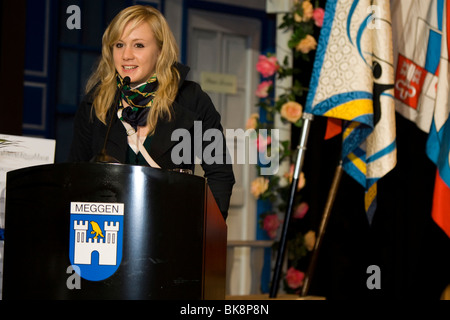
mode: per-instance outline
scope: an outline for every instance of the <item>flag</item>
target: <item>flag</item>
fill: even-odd
[[[419,0],[397,1],[391,1],[392,7],[394,65],[396,70],[395,81],[395,99],[396,111],[405,118],[414,122],[423,131],[428,133],[430,129],[436,98],[437,72],[440,58],[442,31],[442,16],[444,0]]]
[[[305,108],[306,113],[342,120],[342,158],[344,171],[366,189],[365,203],[368,220],[372,222],[376,204],[377,181],[396,166],[395,108],[394,103],[394,77],[390,5],[388,0],[330,0],[326,3],[324,22],[320,36]]]
[[[450,26],[448,22],[450,15],[450,9],[445,1],[443,4],[442,25],[442,39],[438,71],[437,76],[436,104],[435,104],[431,126],[427,142],[426,151],[429,158],[436,164],[437,168],[432,210],[432,218],[450,238],[450,165],[449,161],[450,145],[450,87],[449,49],[450,42],[449,39],[450,32],[449,31]]]
[[[450,180],[449,157],[450,145],[449,98],[448,33],[449,9],[445,0],[411,0],[409,1],[391,1],[392,5],[394,52],[394,65],[396,69],[395,84],[395,97],[396,111],[413,122],[423,131],[429,134],[426,149],[427,155],[437,166],[433,199],[431,214],[433,219],[446,233],[450,238]]]

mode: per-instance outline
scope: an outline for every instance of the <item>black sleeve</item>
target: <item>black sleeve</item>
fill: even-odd
[[[197,107],[200,107],[201,117],[202,122],[203,140],[202,149],[203,153],[202,162],[202,167],[205,173],[205,177],[218,205],[221,212],[225,219],[227,218],[231,195],[235,179],[229,153],[226,145],[226,141],[221,123],[221,119],[220,115],[215,108],[209,96],[197,86],[198,103]],[[209,132],[210,141],[205,140]]]
[[[86,97],[81,103],[75,115],[74,123],[73,128],[73,138],[70,150],[68,161],[71,162],[80,162],[89,161],[93,156],[92,147],[93,125],[93,116],[95,116],[94,110],[92,110],[92,105]]]

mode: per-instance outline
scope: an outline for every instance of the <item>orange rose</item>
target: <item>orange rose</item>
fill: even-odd
[[[246,124],[246,129],[256,129],[258,125],[259,118],[259,114],[257,113],[253,113],[247,121]]]
[[[317,43],[314,37],[310,35],[306,35],[305,39],[304,37],[298,44],[297,43],[296,50],[301,52],[305,54],[309,53],[311,50],[315,50],[317,46]]]
[[[261,177],[257,177],[251,184],[251,192],[254,197],[257,198],[266,191],[267,191],[269,185],[269,181],[267,178]]]
[[[314,10],[313,6],[310,1],[305,1],[302,3],[303,15],[303,21],[308,22],[306,21],[310,21],[313,17],[313,14]]]
[[[303,12],[302,16],[297,13],[297,11],[294,15],[294,20],[299,23],[303,21],[306,22],[310,21],[313,17],[314,10],[313,6],[310,1],[306,0],[301,3],[301,9]],[[295,1],[295,6],[299,9],[295,11],[300,10],[299,5],[299,1]]]
[[[303,172],[300,172],[300,174],[298,180],[297,191],[301,190],[305,185],[306,184],[306,180]],[[289,172],[284,174],[284,176],[288,181],[289,183],[293,183],[292,182],[295,166],[294,164],[291,164]]]
[[[294,101],[290,101],[282,105],[280,112],[281,116],[285,119],[292,123],[296,123],[302,116],[303,109],[302,105]]]
[[[304,235],[304,239],[305,245],[308,251],[312,251],[314,248],[316,239],[315,232],[313,231],[309,231]]]

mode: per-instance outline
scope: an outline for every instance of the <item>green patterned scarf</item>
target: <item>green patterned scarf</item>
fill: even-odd
[[[119,75],[117,75],[117,84],[119,88],[122,88],[121,93],[121,98],[125,100],[131,107],[124,108],[122,105],[122,115],[121,120],[128,122],[135,130],[139,126],[145,126],[147,121],[147,117],[149,110],[153,103],[153,99],[157,91],[158,85],[156,74],[154,74],[147,82],[133,89],[130,85],[123,85],[123,78]]]

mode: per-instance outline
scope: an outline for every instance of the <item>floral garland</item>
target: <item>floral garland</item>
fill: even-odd
[[[283,122],[291,124],[299,128],[303,125],[302,115],[303,107],[297,100],[308,90],[294,77],[300,75],[300,70],[288,66],[288,57],[281,63],[271,53],[260,56],[255,68],[263,78],[254,94],[260,99],[258,106],[266,111],[268,123],[260,122],[259,113],[252,114],[247,121],[246,128],[255,130],[271,128],[275,114],[279,113]],[[271,239],[277,239],[282,221],[279,216],[286,211],[286,200],[288,196],[294,168],[292,161],[293,153],[290,148],[290,141],[281,141],[279,151],[281,161],[291,161],[290,170],[283,175],[259,176],[251,183],[251,192],[256,199],[267,200],[272,204],[272,210],[261,214],[259,224]],[[313,35],[315,26],[321,28],[325,11],[319,7],[318,1],[313,5],[310,0],[295,0],[291,11],[285,14],[280,29],[292,30],[292,35],[288,42],[288,47],[293,50],[294,58],[309,61],[309,53],[317,48],[317,42]],[[285,291],[289,293],[298,293],[303,285],[305,264],[303,258],[313,249],[315,241],[315,231],[309,231],[305,233],[298,232],[288,240],[287,247],[288,268],[284,278]],[[303,171],[299,178],[292,217],[295,221],[301,219],[308,213],[309,205],[301,199],[301,191],[306,183]],[[282,79],[292,75],[294,79],[291,86],[284,88],[284,92],[275,99],[273,95],[275,78]],[[271,144],[270,137],[266,139],[260,134],[257,138],[258,151],[266,147],[269,152]],[[278,242],[274,241],[274,249],[277,250]]]

